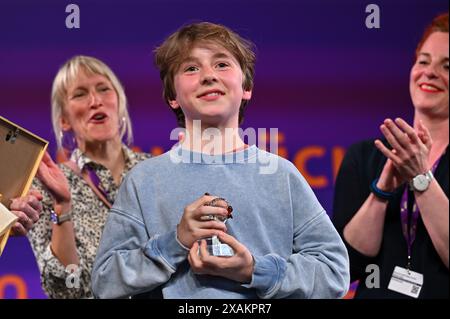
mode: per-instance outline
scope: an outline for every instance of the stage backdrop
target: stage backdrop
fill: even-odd
[[[190,0],[50,1],[1,0],[0,5],[0,114],[50,141],[50,152],[54,155],[56,150],[50,120],[50,91],[53,78],[60,66],[70,57],[80,54],[94,56],[106,62],[116,73],[125,87],[135,132],[135,146],[147,152],[158,153],[170,149],[169,133],[176,125],[174,116],[162,99],[162,88],[157,71],[153,64],[153,50],[169,34],[183,24],[195,21],[208,21],[225,24],[256,43],[257,53],[255,86],[243,128],[277,128],[279,132],[279,153],[293,162],[310,183],[321,202],[331,216],[334,179],[345,149],[355,141],[380,136],[379,125],[387,117],[401,117],[410,122],[413,116],[408,88],[410,68],[413,62],[415,48],[424,28],[435,15],[448,10],[447,0],[339,0],[213,0]],[[0,260],[0,298],[44,298],[34,257],[26,238],[12,238]],[[71,3],[77,5],[80,11],[80,28],[66,28],[66,8]],[[366,19],[373,11],[365,12],[370,3],[378,5],[380,15],[379,28],[367,28]]]

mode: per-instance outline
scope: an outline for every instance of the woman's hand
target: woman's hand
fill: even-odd
[[[376,186],[381,190],[388,192],[392,192],[404,183],[407,182],[398,171],[395,167],[391,159],[388,158],[384,166]],[[376,139],[375,144],[378,149],[379,147],[378,143],[382,143],[382,142]],[[393,150],[394,155],[396,150]]]
[[[31,189],[27,196],[12,199],[11,204],[9,208],[11,212],[19,218],[17,222],[13,225],[12,230],[14,235],[25,236],[28,232],[39,219],[40,215],[42,212],[42,206],[41,201],[44,197],[37,190]]]
[[[70,203],[71,197],[69,185],[67,180],[65,176],[58,166],[54,163],[47,151],[40,164],[38,169],[37,176],[41,182],[45,185],[55,200],[57,204],[65,204]]]
[[[417,134],[403,119],[397,118],[395,122],[390,119],[386,119],[380,128],[383,134],[393,149],[391,151],[381,143],[378,139],[375,143],[376,147],[388,158],[388,162],[385,164],[386,171],[385,176],[386,183],[392,187],[401,183],[412,180],[415,176],[427,172],[430,168],[428,159],[432,144],[431,137],[427,129],[420,122]],[[386,166],[390,166],[389,160],[390,160],[395,171]]]

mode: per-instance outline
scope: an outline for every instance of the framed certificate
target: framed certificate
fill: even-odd
[[[12,221],[14,215],[6,209],[8,209],[12,198],[20,197],[26,195],[28,192],[41,160],[48,146],[48,142],[32,133],[0,116],[0,202],[3,207],[0,207],[0,256],[8,238],[10,229],[16,220]],[[10,214],[9,216],[6,211]]]

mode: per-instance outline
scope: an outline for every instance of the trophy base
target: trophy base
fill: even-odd
[[[229,245],[221,243],[217,236],[212,236],[214,237],[208,238],[206,239],[207,247],[209,254],[214,256],[221,257],[230,257],[234,255],[234,251]]]

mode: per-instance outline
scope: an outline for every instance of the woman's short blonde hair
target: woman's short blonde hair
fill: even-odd
[[[126,141],[129,146],[132,143],[133,137],[131,121],[129,115],[127,105],[127,101],[123,86],[110,68],[103,62],[95,58],[87,56],[75,56],[67,61],[59,70],[53,82],[51,95],[52,113],[52,124],[58,147],[59,148],[63,147],[62,142],[62,136],[61,119],[64,107],[67,101],[67,88],[75,79],[78,75],[81,69],[89,75],[94,74],[102,75],[110,81],[118,96],[118,105],[119,119],[121,123],[120,128],[120,137],[122,140],[126,133]]]

